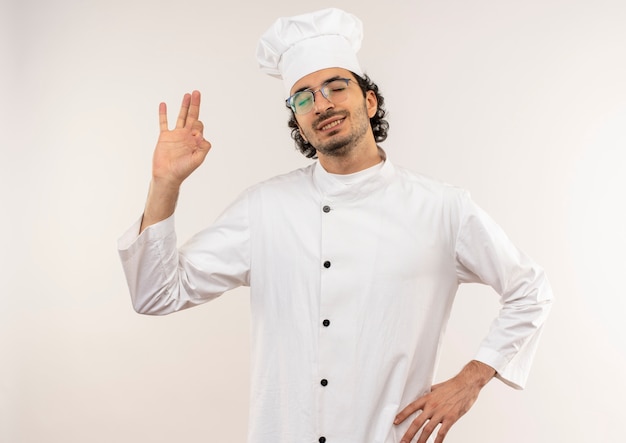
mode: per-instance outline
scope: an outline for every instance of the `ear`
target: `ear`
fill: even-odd
[[[298,123],[298,129],[301,136],[306,143],[309,143],[300,125]]]
[[[371,118],[375,116],[378,109],[378,101],[376,95],[373,90],[369,90],[366,92],[366,96],[365,98],[368,117]]]

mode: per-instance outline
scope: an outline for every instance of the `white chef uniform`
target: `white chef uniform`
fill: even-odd
[[[239,285],[250,286],[252,333],[252,370],[249,443],[397,443],[412,420],[395,427],[392,420],[403,407],[430,389],[441,341],[459,283],[480,282],[492,286],[501,298],[502,308],[474,358],[495,368],[500,379],[516,388],[523,388],[552,295],[543,271],[513,245],[499,227],[473,203],[465,191],[399,168],[388,160],[346,184],[324,170],[319,163],[260,183],[245,191],[216,221],[177,250],[173,217],[147,228],[139,237],[139,220],[118,242],[135,310],[148,314],[165,314],[204,303]]]

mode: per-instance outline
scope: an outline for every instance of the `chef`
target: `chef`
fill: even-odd
[[[119,240],[118,246],[135,310],[144,314],[167,314],[202,304],[238,286],[250,286],[252,352],[249,443],[377,443],[442,442],[453,424],[473,405],[482,387],[494,377],[513,387],[523,389],[552,297],[544,271],[514,246],[498,225],[470,199],[468,192],[394,165],[380,145],[387,133],[382,94],[361,68],[357,57],[363,34],[360,19],[339,9],[328,9],[277,20],[260,39],[256,56],[263,71],[284,81],[294,140],[305,155],[315,158],[309,166],[265,181],[245,190],[213,223],[178,248],[173,214],[181,183],[203,162],[211,146],[199,117],[201,93],[185,94],[174,129],[169,128],[165,103],[160,105],[160,134],[154,154],[151,186],[143,215]],[[458,286],[469,281],[490,285],[499,294],[502,308],[474,357],[454,378],[433,385],[435,368],[443,336]]]

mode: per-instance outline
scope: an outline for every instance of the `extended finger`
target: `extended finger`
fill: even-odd
[[[424,413],[420,413],[413,421],[405,433],[401,440],[401,443],[407,443],[411,442],[413,438],[424,425],[427,419]]]
[[[450,426],[449,424],[442,422],[441,426],[437,432],[437,436],[435,440],[435,443],[443,443],[444,439],[448,433]]]
[[[199,91],[196,90],[191,93],[190,104],[186,124],[187,126],[192,125],[198,120],[199,116],[199,112],[201,99],[201,95]]]
[[[427,440],[436,429],[439,424],[439,420],[436,420],[432,418],[428,421],[428,423],[423,426],[422,431],[418,440],[417,443],[427,443]]]
[[[401,411],[397,414],[393,424],[397,424],[396,425],[402,422],[411,415],[416,412],[422,409],[425,405],[424,398],[422,398],[410,403]]]
[[[161,132],[169,130],[168,129],[167,112],[167,108],[166,104],[162,102],[159,106],[159,124],[160,130]]]
[[[181,106],[176,125],[177,129],[185,127],[186,122],[189,111],[191,99],[191,95],[187,93],[184,96],[182,101]]]

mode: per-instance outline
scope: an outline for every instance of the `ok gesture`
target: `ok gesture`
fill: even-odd
[[[160,133],[153,157],[152,180],[141,225],[140,232],[151,225],[165,219],[174,213],[180,187],[182,183],[204,160],[211,147],[210,143],[204,139],[202,122],[198,120],[201,97],[199,90],[190,94],[185,93],[175,127],[172,131],[168,127],[166,103],[161,103],[159,107],[159,113]]]
[[[202,163],[211,147],[210,143],[202,137],[204,126],[198,118],[201,99],[200,91],[193,91],[193,93],[184,95],[175,128],[171,131],[168,126],[167,109],[165,102],[160,104],[159,109],[160,134],[153,158],[153,179],[173,187],[179,187],[184,180]]]

